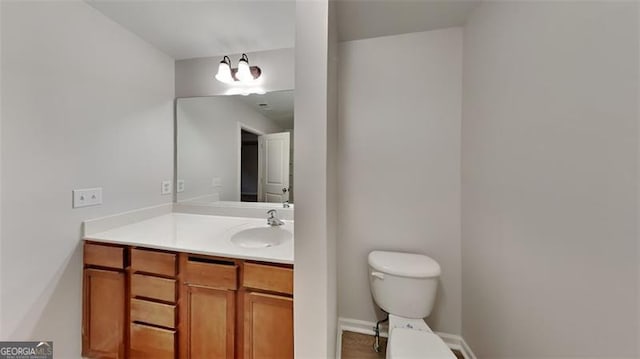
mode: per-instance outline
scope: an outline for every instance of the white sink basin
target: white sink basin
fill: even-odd
[[[269,226],[267,227],[256,227],[243,230],[231,236],[231,242],[238,246],[245,248],[264,248],[277,246],[287,241],[292,240],[293,236],[292,232],[281,227],[273,227]]]

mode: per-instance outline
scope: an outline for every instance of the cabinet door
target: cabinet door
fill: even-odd
[[[83,356],[91,358],[124,358],[125,316],[125,274],[121,272],[95,269],[85,269],[83,287],[83,317],[82,340],[83,347],[82,352]]]
[[[179,334],[180,338],[180,358],[191,358],[195,359],[206,358],[234,358],[235,320],[235,291],[184,284],[182,288],[180,309],[181,313]]]
[[[244,359],[282,359],[293,358],[293,299],[287,297],[251,292],[245,292],[244,297]]]

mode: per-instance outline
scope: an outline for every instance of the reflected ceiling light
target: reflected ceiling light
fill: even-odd
[[[238,68],[231,68],[230,58],[225,55],[219,65],[218,72],[215,77],[218,81],[229,84],[239,83],[250,84],[261,76],[261,69],[256,66],[250,66],[247,54],[243,54],[238,63]]]

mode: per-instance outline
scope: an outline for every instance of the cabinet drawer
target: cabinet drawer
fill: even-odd
[[[288,294],[293,294],[293,269],[281,267],[251,263],[244,263],[243,286],[245,287]]]
[[[173,279],[169,279],[161,278],[139,274],[133,274],[131,277],[131,297],[141,297],[155,299],[175,303],[176,299],[176,281]]]
[[[130,334],[130,358],[152,358],[156,359],[171,358],[175,358],[175,331],[158,328],[135,323],[131,323]]]
[[[124,269],[124,248],[120,247],[95,244],[85,242],[84,247],[84,264],[89,265],[119,269]]]
[[[171,253],[160,252],[135,248],[131,250],[131,269],[135,272],[143,272],[167,276],[176,276],[176,255]]]
[[[222,289],[237,290],[237,265],[233,262],[228,262],[210,259],[188,257],[185,262],[184,275],[184,279],[187,284],[199,285]]]
[[[173,305],[159,303],[133,298],[130,304],[130,317],[132,322],[140,322],[170,328],[175,328],[176,311],[176,307]]]

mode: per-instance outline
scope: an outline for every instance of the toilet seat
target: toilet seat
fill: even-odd
[[[389,340],[387,356],[388,359],[456,359],[456,357],[450,349],[438,335],[426,331],[401,328],[394,328]]]

